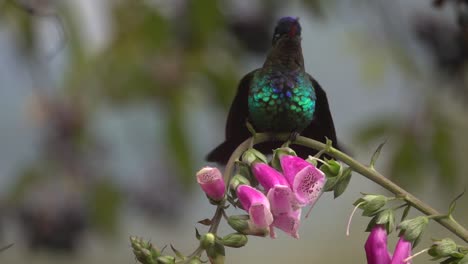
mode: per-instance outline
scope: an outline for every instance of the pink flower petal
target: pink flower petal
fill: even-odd
[[[308,166],[312,166],[313,165],[309,163],[300,157],[288,155],[285,155],[280,158],[280,161],[283,172],[284,177],[286,178],[290,185],[291,186],[293,185],[296,174],[304,168]]]
[[[375,225],[372,229],[367,240],[365,244],[365,248],[367,260],[367,264],[390,264],[391,258],[390,260],[390,255],[387,248],[387,233],[384,225]]]
[[[273,216],[270,211],[268,206],[264,204],[260,203],[255,203],[257,204],[252,204],[252,205],[249,210],[250,219],[255,226],[259,228],[267,228],[272,224],[273,220]]]
[[[315,167],[311,165],[309,165],[297,173],[294,179],[293,185],[293,191],[295,195],[297,204],[300,207],[308,205],[314,205],[320,196],[322,194],[326,179],[324,173]]]
[[[219,169],[211,167],[204,167],[196,174],[197,180],[202,189],[207,195],[209,197],[214,200],[218,201],[223,199],[225,194],[226,186],[222,175]]]
[[[288,214],[282,214],[274,217],[273,225],[291,236],[295,238],[299,238],[298,229],[300,224],[300,220],[301,210],[299,209],[295,211],[292,211]]]
[[[270,203],[271,209],[272,214],[275,215],[286,214],[290,213],[293,209],[292,208],[292,203],[294,200],[294,195],[291,190],[289,186],[279,185],[277,185],[270,189],[270,190],[267,195],[267,197]]]
[[[411,264],[411,260],[407,261],[409,262],[404,262],[405,259],[411,256],[412,244],[412,243],[406,240],[405,240],[403,236],[402,235],[397,243],[393,256],[391,263],[392,264]]]
[[[268,209],[270,209],[270,205],[268,200],[266,196],[263,193],[256,189],[250,186],[246,185],[240,185],[237,189],[237,195],[240,202],[244,210],[248,211],[250,208],[252,204],[266,204],[268,205]]]
[[[266,192],[267,192],[276,185],[284,185],[289,186],[289,185],[283,175],[275,169],[264,163],[254,163],[252,167],[252,171],[259,183],[264,187]]]

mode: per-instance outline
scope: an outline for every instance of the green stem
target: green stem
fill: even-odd
[[[391,192],[397,197],[401,197],[410,205],[426,215],[441,215],[439,212],[431,207],[391,181],[375,170],[369,167],[364,165],[342,152],[321,142],[304,137],[298,136],[294,142],[296,144],[308,147],[319,151],[323,150],[328,154],[348,165],[354,171],[360,174]],[[468,231],[461,225],[457,222],[449,218],[436,218],[434,220],[468,243]],[[260,133],[255,135],[255,144],[261,143],[266,141],[277,140],[281,140],[285,141],[289,139],[289,134],[279,134],[273,135],[264,133]],[[247,139],[235,150],[239,152],[241,147],[249,143],[251,139]]]

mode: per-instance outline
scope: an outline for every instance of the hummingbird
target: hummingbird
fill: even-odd
[[[250,137],[251,133],[247,126],[247,121],[251,124],[256,132],[285,133],[299,134],[325,143],[327,138],[331,140],[333,147],[338,148],[336,134],[326,94],[317,81],[309,74],[305,70],[301,44],[301,26],[297,18],[289,17],[283,17],[278,21],[273,34],[272,46],[262,67],[254,70],[243,77],[238,86],[237,92],[229,110],[225,131],[225,141],[208,154],[207,161],[216,162],[222,164],[226,164],[230,156],[237,146]],[[260,152],[267,153],[280,146],[281,142],[266,142],[255,146]],[[305,158],[309,155],[313,155],[318,152],[302,146],[295,146],[294,149],[299,157]]]

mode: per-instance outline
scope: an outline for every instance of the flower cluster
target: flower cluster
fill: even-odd
[[[247,185],[241,185],[237,187],[237,195],[241,204],[243,209],[249,212],[250,218],[254,225],[259,228],[269,228],[271,237],[275,237],[274,227],[282,230],[293,237],[298,238],[298,231],[301,213],[302,208],[308,205],[313,206],[316,202],[322,193],[326,178],[323,172],[310,163],[298,157],[291,155],[284,155],[278,158],[281,165],[282,173],[265,163],[256,161],[251,164],[251,168],[254,176],[263,188],[263,191]]]
[[[301,158],[295,156],[293,152],[282,153],[281,155],[275,155],[274,159],[277,164],[278,170],[266,163],[266,158],[258,152],[252,149],[247,151],[243,157],[243,164],[248,166],[254,177],[254,181],[258,182],[260,186],[252,186],[247,178],[237,174],[230,183],[230,187],[237,199],[239,204],[249,215],[248,220],[237,217],[229,223],[238,231],[245,234],[265,235],[269,233],[272,238],[277,237],[273,228],[277,228],[295,238],[299,237],[298,231],[302,208],[306,206],[313,206],[321,195],[326,181],[325,174],[314,165]],[[225,184],[219,169],[206,167],[197,173],[197,180],[203,190],[212,202],[218,202],[225,198]]]

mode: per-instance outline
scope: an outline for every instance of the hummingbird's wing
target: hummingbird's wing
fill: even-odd
[[[246,126],[246,122],[249,114],[248,109],[248,98],[250,87],[250,83],[254,74],[258,69],[249,73],[241,79],[240,83],[239,83],[236,95],[231,105],[227,120],[225,134],[226,140],[209,153],[206,159],[211,162],[217,162],[222,164],[226,164],[230,156],[238,145],[251,136],[251,135]]]
[[[330,110],[326,93],[315,79],[309,75],[308,75],[310,79],[315,90],[316,96],[316,103],[313,122],[302,131],[301,135],[326,143],[326,138],[331,139],[333,147],[338,148],[338,143],[335,130],[334,124]]]

